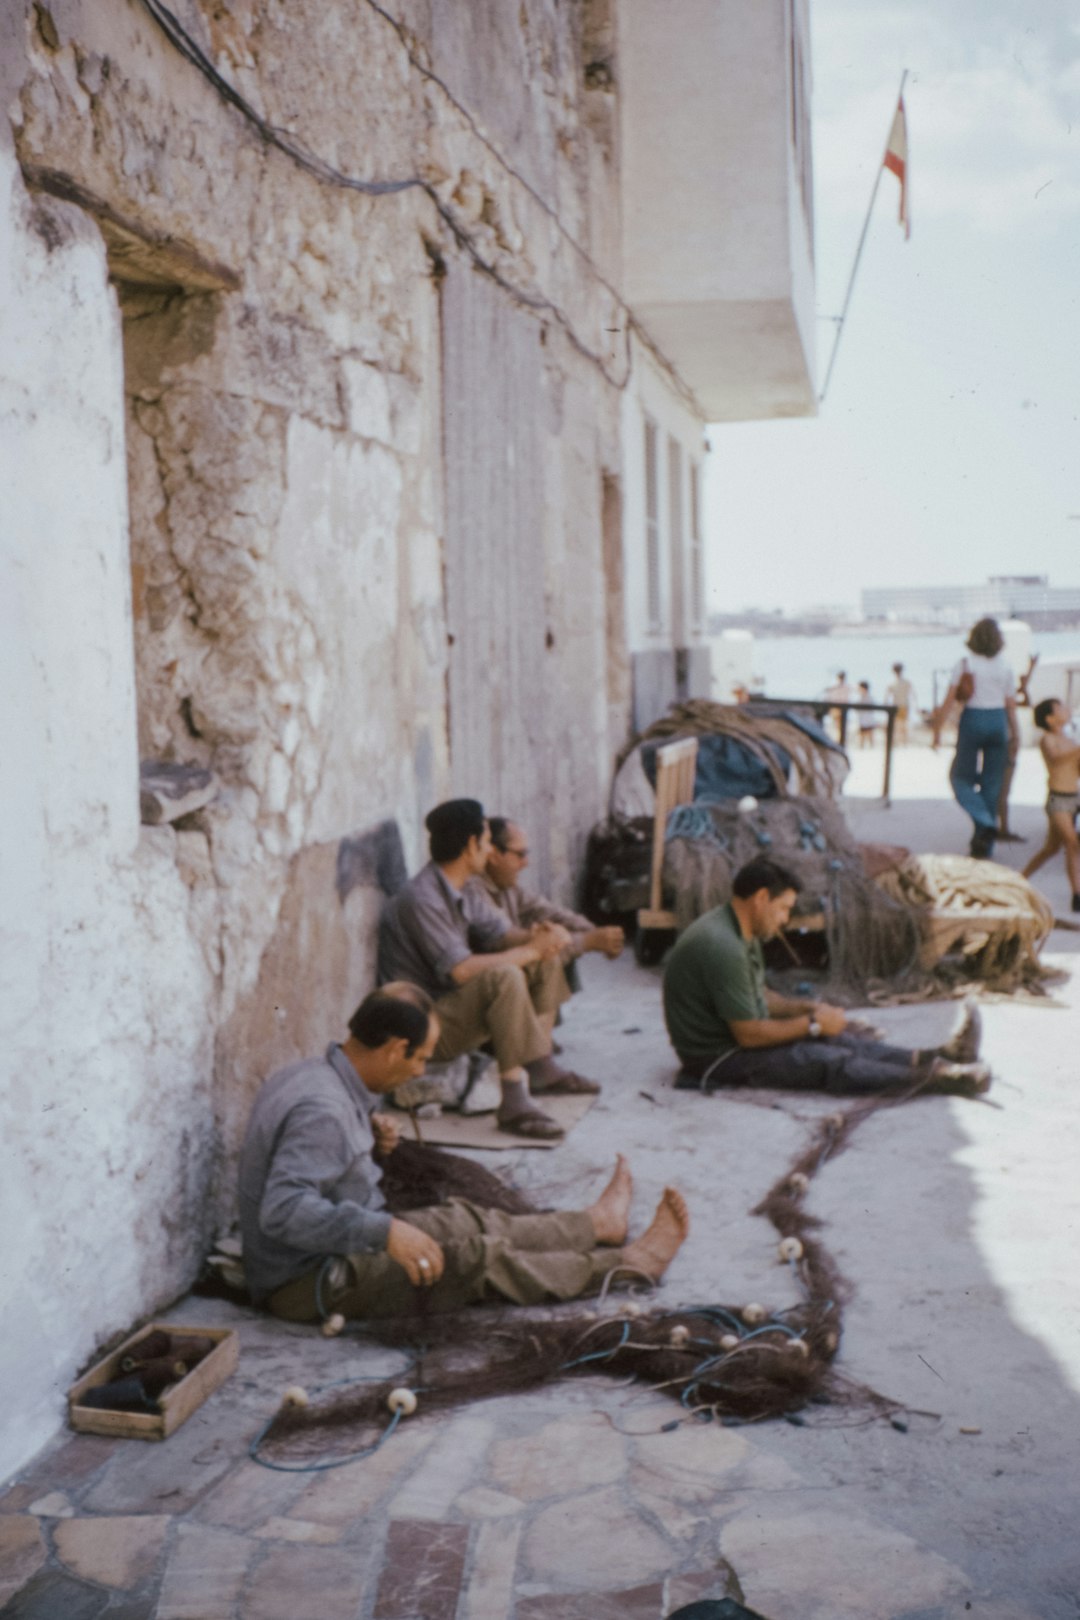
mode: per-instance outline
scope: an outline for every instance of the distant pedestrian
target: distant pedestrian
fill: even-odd
[[[853,700],[853,690],[848,682],[846,672],[842,670],[837,673],[836,681],[824,691],[825,698],[840,706],[831,711],[831,718],[834,724],[838,741],[843,746],[846,740],[847,704]]]
[[[873,747],[877,725],[876,713],[862,709],[858,714],[859,748]],[[858,696],[857,701],[861,704],[870,704],[873,700],[869,682],[864,680],[858,683]]]
[[[1012,667],[1003,656],[1004,640],[996,620],[986,617],[975,624],[966,643],[969,654],[954,667],[945,700],[934,716],[933,748],[939,748],[942,728],[954,704],[962,705],[956,751],[949,775],[953,793],[974,824],[969,852],[978,859],[992,856],[998,828],[998,810],[1011,741],[1015,745],[1019,735],[1015,700],[1016,682]]]
[[[892,666],[893,680],[886,690],[886,701],[896,707],[895,730],[895,742],[907,745],[909,738],[909,717],[915,708],[916,702],[915,690],[913,684],[904,674],[904,664],[899,662]]]
[[[1046,842],[1023,869],[1023,877],[1028,878],[1063,849],[1072,891],[1071,911],[1080,914],[1080,839],[1077,834],[1076,819],[1080,801],[1080,742],[1069,734],[1071,716],[1063,703],[1054,697],[1038,703],[1033,714],[1035,723],[1043,732],[1040,747],[1048,772],[1048,796],[1046,807],[1049,827]]]

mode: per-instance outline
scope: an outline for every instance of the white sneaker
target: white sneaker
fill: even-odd
[[[992,1072],[987,1064],[980,1062],[962,1063],[939,1057],[932,1062],[929,1082],[922,1088],[928,1092],[948,1095],[981,1096],[988,1092],[992,1083]]]
[[[939,1050],[940,1057],[955,1063],[964,1064],[974,1064],[979,1058],[982,1033],[982,1022],[981,1013],[977,1005],[970,999],[964,1002],[959,1020],[952,1033]]]

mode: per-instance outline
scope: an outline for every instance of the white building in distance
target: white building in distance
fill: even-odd
[[[984,585],[869,588],[861,592],[863,619],[894,622],[937,624],[951,628],[960,627],[984,617],[1024,619],[1036,627],[1080,623],[1080,587],[1052,587],[1047,576],[992,576]]]

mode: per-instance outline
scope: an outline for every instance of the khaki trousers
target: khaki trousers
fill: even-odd
[[[438,998],[434,1005],[442,1029],[433,1058],[442,1063],[491,1041],[501,1075],[551,1053],[551,1039],[541,1026],[537,1015],[553,1014],[570,995],[562,965],[556,958],[523,968],[511,965],[496,965],[481,971],[462,986]]]
[[[325,1280],[320,1294],[323,1310],[362,1320],[414,1313],[421,1292],[427,1309],[437,1312],[453,1311],[474,1303],[499,1299],[524,1305],[573,1299],[597,1290],[608,1273],[622,1264],[622,1250],[598,1247],[590,1216],[580,1212],[515,1215],[480,1208],[465,1200],[453,1199],[444,1204],[411,1212],[402,1218],[435,1239],[444,1250],[445,1268],[441,1279],[428,1289],[414,1289],[403,1268],[384,1253],[350,1253],[335,1270],[343,1276]],[[280,1287],[269,1299],[268,1308],[276,1315],[290,1321],[315,1321],[320,1317],[317,1269]]]

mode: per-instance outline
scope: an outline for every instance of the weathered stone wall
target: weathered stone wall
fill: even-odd
[[[229,1209],[231,1163],[253,1090],[270,1067],[323,1044],[370,981],[372,928],[392,874],[422,858],[422,815],[445,792],[475,787],[474,758],[501,761],[482,786],[529,823],[546,876],[568,893],[588,825],[602,812],[611,757],[626,715],[617,624],[604,614],[613,572],[626,340],[617,302],[575,241],[614,279],[618,216],[609,83],[583,73],[605,11],[542,0],[402,4],[400,34],[373,8],[188,1],[175,9],[218,69],[263,115],[346,175],[423,178],[424,187],[376,198],[318,179],[267,143],[168,42],[138,0],[44,0],[2,20],[14,153],[4,150],[3,305],[19,311],[2,336],[12,454],[2,535],[25,614],[7,702],[21,721],[19,812],[8,848],[20,924],[12,942],[14,1084],[0,1130],[13,1157],[6,1313],[19,1318],[12,1366],[27,1416],[0,1462],[0,1474],[43,1437],[66,1379],[94,1345],[186,1284],[199,1260],[209,1220]],[[172,828],[138,829],[136,765],[139,755],[208,765],[221,785],[213,804]],[[508,338],[451,399],[442,366],[471,336],[447,323],[487,310]],[[458,603],[475,636],[486,619],[522,629],[498,643],[500,663],[469,672],[449,644]],[[527,498],[521,523],[486,527],[491,567],[470,544],[473,523]],[[443,447],[458,427],[479,446],[476,461],[449,469]],[[515,465],[490,399],[516,401]]]
[[[198,943],[205,922],[182,878],[170,829],[140,829],[128,578],[120,322],[106,279],[104,247],[96,227],[73,206],[26,195],[8,144],[0,140],[0,483],[0,596],[5,667],[3,718],[5,830],[0,845],[0,1023],[4,1069],[0,1095],[0,1314],[4,1323],[0,1477],[40,1443],[57,1421],[60,1393],[100,1337],[172,1296],[190,1278],[193,1255],[204,1238],[213,1148],[211,1101],[213,984]]]

